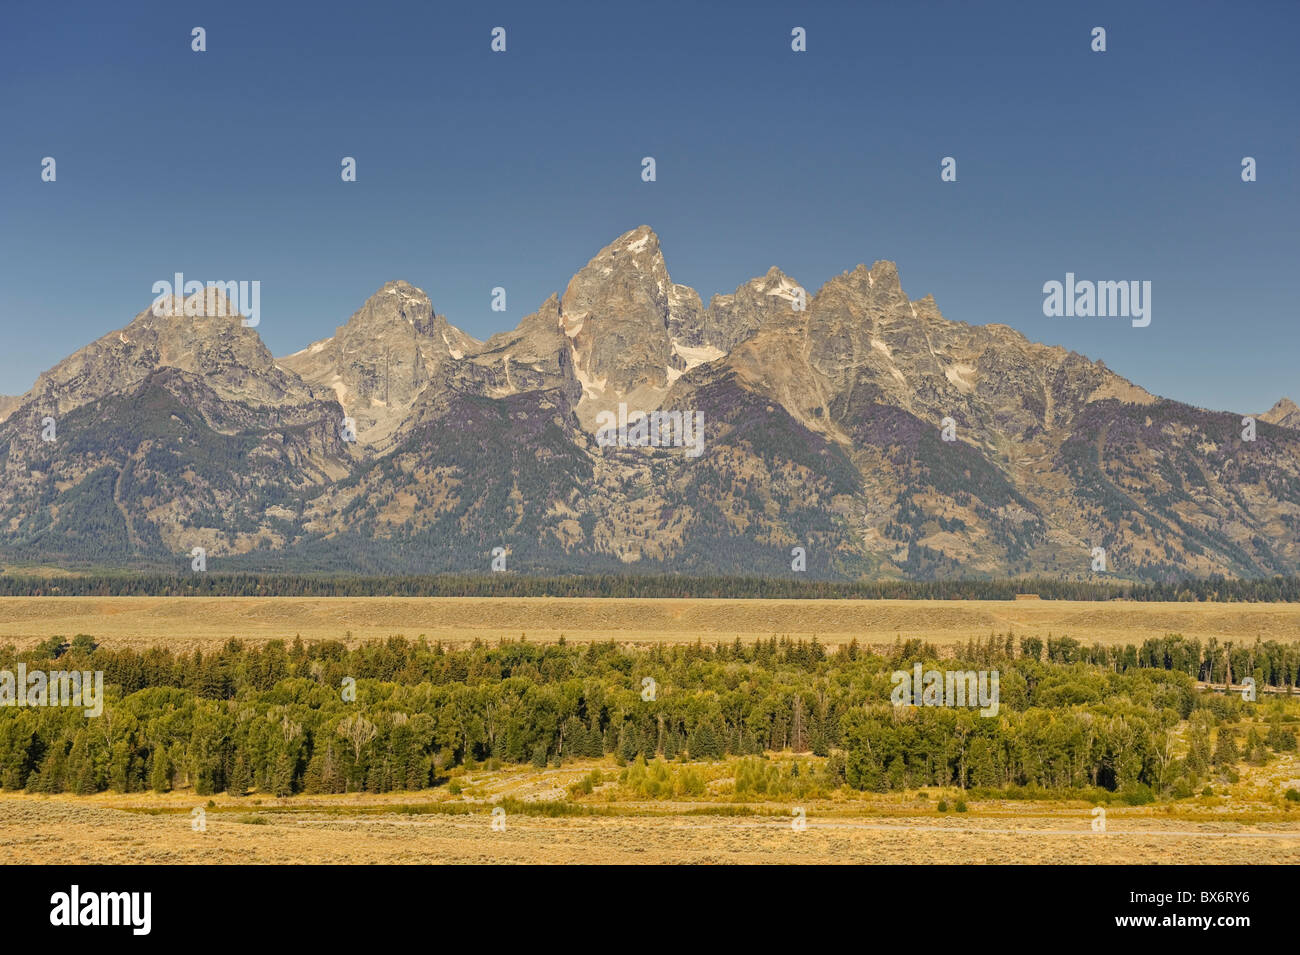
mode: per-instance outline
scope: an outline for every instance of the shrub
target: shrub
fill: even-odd
[[[69,644],[63,636],[52,636],[49,639],[38,644],[37,649],[41,654],[52,659],[56,659],[69,649]]]
[[[1149,804],[1155,801],[1155,797],[1151,789],[1144,784],[1131,784],[1121,789],[1120,798],[1129,805],[1136,806]]]
[[[98,645],[91,635],[82,633],[74,636],[71,645],[71,650],[79,654],[85,655],[93,653]]]

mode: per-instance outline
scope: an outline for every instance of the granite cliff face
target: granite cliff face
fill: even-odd
[[[560,301],[560,322],[571,343],[574,373],[582,386],[579,415],[587,421],[600,410],[616,407],[620,400],[642,409],[655,408],[673,380],[687,367],[687,360],[678,354],[675,333],[685,325],[695,326],[701,309],[698,293],[670,281],[656,234],[644,226],[626,234],[600,251],[569,283]]]
[[[615,239],[515,328],[479,342],[449,324],[422,291],[402,281],[381,287],[334,335],[277,360],[229,308],[219,316],[209,290],[183,319],[144,313],[45,372],[25,396],[0,399],[0,556],[13,560],[180,567],[193,546],[206,547],[212,568],[390,572],[487,571],[493,547],[505,547],[511,571],[549,573],[634,567],[695,573],[790,574],[793,548],[804,548],[810,577],[1093,575],[1094,548],[1104,548],[1107,574],[1131,578],[1289,573],[1300,571],[1300,409],[1286,399],[1258,418],[1256,440],[1243,441],[1241,415],[1208,411],[1160,398],[1079,354],[1030,341],[1007,325],[971,326],[945,318],[932,298],[910,299],[892,262],[861,265],[810,291],[775,267],[704,306],[696,291],[671,281],[657,236],[644,225]],[[620,406],[663,413],[660,447],[597,441],[597,419]],[[703,437],[695,455],[670,438],[683,435],[674,413],[699,415]]]
[[[451,326],[443,316],[435,315],[427,294],[403,281],[388,283],[366,302],[333,336],[277,361],[280,368],[297,376],[320,392],[333,395],[346,415],[354,419],[358,442],[381,452],[390,448],[411,414],[412,405],[430,384],[436,385],[452,376],[455,363],[480,343]]]

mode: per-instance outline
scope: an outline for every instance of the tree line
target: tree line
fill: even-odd
[[[212,573],[95,574],[49,577],[0,574],[0,596],[193,596],[364,597],[375,596],[708,598],[837,599],[952,599],[1013,600],[1025,594],[1056,600],[1214,601],[1300,602],[1300,576],[1247,579],[1204,578],[1172,583],[1095,582],[1042,578],[843,582],[762,577],[699,577],[676,575],[592,574],[557,577],[523,576],[503,573],[388,576],[238,574]]]
[[[827,773],[851,788],[880,791],[924,785],[1071,790],[1087,787],[1140,796],[1185,795],[1242,759],[1261,760],[1295,747],[1297,647],[1269,642],[1231,649],[1174,636],[1120,648],[1087,648],[1067,639],[1016,638],[1008,634],[973,642],[950,660],[919,640],[898,643],[887,652],[868,652],[853,642],[833,653],[817,642],[791,639],[636,648],[613,644],[475,644],[459,648],[397,637],[349,648],[338,642],[273,641],[256,648],[233,640],[215,653],[103,648],[83,634],[20,654],[3,647],[0,657],[37,669],[102,670],[106,700],[102,717],[89,718],[76,708],[0,706],[0,787],[46,793],[191,789],[197,794],[275,794],[415,790],[443,784],[449,769],[491,761],[542,766],[583,758],[710,760],[784,750],[824,757]],[[892,672],[918,662],[941,669],[996,668],[1000,674],[1000,710],[992,719],[969,709],[891,705]],[[1287,696],[1256,701],[1196,691],[1195,680],[1231,662],[1238,675],[1287,687]]]

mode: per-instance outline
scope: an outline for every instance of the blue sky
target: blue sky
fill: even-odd
[[[1300,400],[1300,334],[1293,287],[1300,257],[1300,58],[1293,56],[1300,9],[1296,2],[777,4],[312,3],[223,3],[27,4],[6,10],[0,53],[0,393],[21,393],[40,371],[149,306],[153,283],[181,270],[188,278],[261,281],[261,335],[278,356],[330,334],[385,281],[402,277],[423,288],[452,322],[479,338],[516,324],[615,236],[644,222],[658,231],[672,277],[710,297],[778,265],[811,290],[858,263],[892,258],[911,297],[932,293],[949,319],[1010,324],[1032,339],[1079,350],[1158,393],[1214,408],[1259,412],[1285,393]],[[1042,285],[1070,271],[1080,278],[1152,281],[1152,325],[1137,330],[1124,320],[1045,318]],[[941,157],[957,158],[958,182],[939,181]],[[358,182],[340,182],[341,157],[357,158]],[[791,27],[807,28],[808,52],[790,51]],[[507,28],[507,53],[489,51],[492,27]],[[191,27],[206,27],[208,52],[190,51]],[[1258,182],[1241,182],[1241,157],[1257,158]],[[1107,53],[1089,50],[1091,28],[1107,28]],[[507,288],[509,311],[490,311],[492,287]],[[57,159],[57,183],[40,182],[43,156]],[[641,182],[641,157],[657,159],[657,182]]]

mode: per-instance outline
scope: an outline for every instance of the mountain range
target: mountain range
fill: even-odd
[[[1248,424],[1241,414],[1206,410],[1157,396],[1081,354],[1031,341],[1007,325],[974,326],[944,318],[932,297],[908,298],[893,262],[859,265],[810,292],[776,268],[705,304],[695,290],[671,281],[656,233],[642,225],[609,244],[514,329],[479,342],[436,313],[427,294],[402,280],[386,284],[329,337],[278,359],[212,288],[188,317],[159,317],[150,309],[42,373],[25,396],[0,398],[0,558],[12,563],[188,568],[193,547],[205,548],[209,569],[387,573],[486,572],[498,547],[512,572],[555,573],[619,570],[790,575],[800,547],[808,576],[829,578],[1062,576],[1148,579],[1300,573],[1300,408],[1286,398]],[[656,410],[694,412],[703,426],[703,452],[598,440],[599,421]]]

